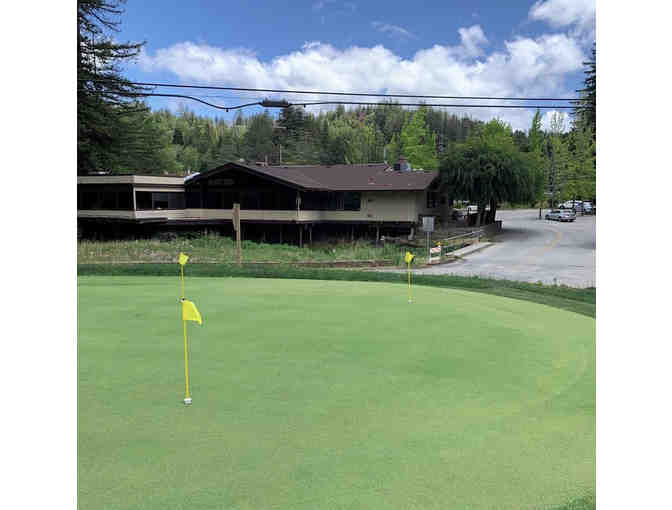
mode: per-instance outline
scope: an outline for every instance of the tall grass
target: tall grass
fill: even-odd
[[[174,262],[180,251],[188,253],[193,263],[229,263],[236,260],[236,243],[228,237],[210,233],[194,238],[180,237],[170,241],[148,240],[104,241],[79,241],[77,249],[78,263],[83,264],[95,263],[148,262]],[[306,246],[302,248],[292,245],[259,243],[251,241],[242,241],[242,259],[247,262],[285,262],[283,263],[370,260],[385,261],[392,264],[401,264],[403,257],[403,251],[395,245],[376,246],[370,242],[357,242],[345,244],[313,243],[312,247]]]

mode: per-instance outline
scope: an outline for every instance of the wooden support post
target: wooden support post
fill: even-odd
[[[299,224],[298,226],[299,230],[299,247],[302,248],[303,246],[302,231],[303,233],[303,225]]]
[[[233,212],[232,216],[234,228],[236,232],[236,252],[237,262],[240,266],[242,263],[242,257],[241,236],[240,213],[240,204],[235,203],[233,207]]]
[[[351,232],[350,241],[353,242],[354,242],[354,228],[355,228],[353,224],[351,227]]]
[[[280,244],[282,244],[283,240],[283,229],[284,225],[282,224],[280,224],[279,241]]]
[[[378,246],[379,238],[379,225],[376,225],[376,236],[375,240],[376,246]]]
[[[312,246],[312,238],[313,226],[312,223],[309,227],[309,246],[313,247]]]

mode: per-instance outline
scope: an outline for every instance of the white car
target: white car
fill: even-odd
[[[582,211],[584,202],[576,200],[571,200],[558,205],[559,209],[571,209],[577,211]]]
[[[559,209],[555,210],[551,210],[545,215],[545,219],[558,221],[565,222],[572,222],[576,220],[576,215],[573,211],[569,210],[562,210]]]

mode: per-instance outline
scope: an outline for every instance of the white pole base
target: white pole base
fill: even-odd
[[[190,397],[184,399],[184,404],[187,405],[191,405],[192,403],[192,398]]]

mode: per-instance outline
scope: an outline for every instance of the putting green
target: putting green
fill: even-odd
[[[412,305],[407,303],[407,287],[398,284],[228,278],[188,278],[185,294],[197,304],[205,324],[190,323],[192,407],[182,405],[184,386],[182,325],[178,314],[179,279],[162,277],[79,277],[78,400],[78,476],[80,508],[133,509],[347,509],[554,508],[595,492],[595,319],[534,303],[457,290],[415,286]]]

